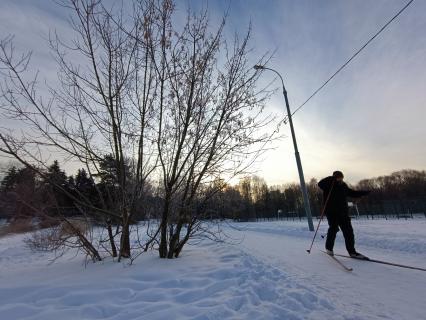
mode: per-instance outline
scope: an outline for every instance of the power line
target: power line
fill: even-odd
[[[341,71],[364,49],[383,31],[411,4],[414,0],[411,0],[401,9],[384,25],[359,49],[334,73],[317,89],[298,107],[291,113],[292,116],[304,106],[308,102],[320,91]],[[285,124],[287,122],[288,116],[287,115],[284,119]]]

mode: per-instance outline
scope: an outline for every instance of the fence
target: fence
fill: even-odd
[[[378,204],[353,204],[349,206],[349,212],[352,218],[357,219],[372,219],[370,220],[379,219],[406,219],[404,220],[419,218],[426,218],[426,203],[425,199],[415,199],[417,200],[401,201],[397,200],[387,201],[383,201]],[[306,219],[304,208],[302,207],[285,212],[279,209],[277,213],[265,212],[258,213],[249,220],[261,221],[270,221],[281,220],[294,221],[298,220],[301,221]],[[320,215],[320,210],[316,210],[312,210],[314,218],[319,219]]]

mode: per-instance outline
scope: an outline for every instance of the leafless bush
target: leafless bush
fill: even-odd
[[[77,233],[75,232],[85,235],[87,235],[90,227],[89,223],[86,219],[82,218],[72,218],[74,219],[69,219],[66,221],[61,222],[59,226],[60,230],[59,231],[61,237],[68,237],[73,236]]]
[[[0,227],[0,237],[2,237],[10,235],[24,233],[29,232],[35,230],[36,226],[33,224],[32,219],[28,218],[20,218],[22,219],[17,219],[10,222],[10,223]]]
[[[39,251],[52,251],[57,249],[56,242],[57,244],[57,238],[56,226],[51,228],[38,230],[33,233],[29,237],[24,240],[27,246],[34,252]]]
[[[59,253],[58,256],[62,255],[67,250],[71,248],[79,249],[86,253],[93,261],[98,261],[102,260],[97,250],[88,239],[90,225],[88,221],[83,219],[68,219],[62,218],[58,224],[50,228],[42,229],[38,230],[25,240],[25,242],[30,249],[34,251],[53,251]]]
[[[57,218],[45,217],[38,222],[37,229],[43,229],[55,227],[59,225],[60,223],[60,222]]]

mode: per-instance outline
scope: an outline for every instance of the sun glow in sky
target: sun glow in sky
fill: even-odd
[[[403,14],[323,90],[295,115],[294,122],[306,179],[328,175],[335,169],[342,170],[349,181],[355,182],[361,178],[376,176],[407,168],[425,169],[426,150],[425,146],[426,128],[426,1],[415,1]],[[288,92],[291,107],[295,109],[391,17],[407,2],[398,0],[340,1],[291,1],[219,0],[202,3],[208,7],[213,24],[228,10],[227,34],[244,33],[251,22],[253,55],[260,56],[267,52],[276,52],[268,65],[282,73]],[[70,31],[66,20],[68,12],[50,0],[1,0],[0,5],[0,39],[14,33],[17,50],[33,50],[33,64],[47,80],[53,80],[56,74],[55,67],[46,44],[49,31],[56,30],[63,35]],[[298,177],[289,127],[285,126],[282,130],[288,137],[274,143],[274,149],[267,152],[256,166],[257,174],[264,177],[270,185],[296,181]],[[285,116],[285,104],[279,90],[268,103],[267,110]],[[187,5],[200,6],[200,1],[177,1],[178,11],[183,15]],[[274,73],[266,72],[261,76],[265,84],[275,79]],[[273,84],[278,88],[280,84],[277,78]]]

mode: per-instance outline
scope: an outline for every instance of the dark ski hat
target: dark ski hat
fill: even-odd
[[[333,177],[338,178],[344,178],[344,176],[342,172],[337,170],[338,171],[334,171],[333,173]]]

